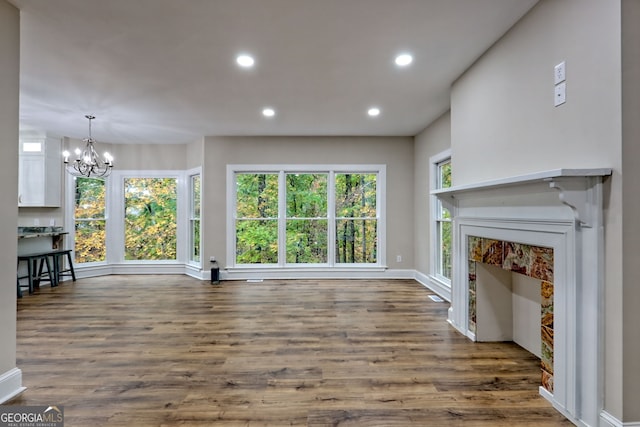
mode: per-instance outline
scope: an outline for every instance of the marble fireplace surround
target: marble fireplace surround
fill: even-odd
[[[470,238],[491,239],[549,248],[553,250],[554,293],[553,298],[554,347],[553,352],[553,393],[540,386],[540,394],[552,403],[555,408],[578,426],[598,426],[603,405],[602,384],[603,349],[602,328],[602,291],[604,274],[602,184],[604,177],[611,175],[611,169],[557,169],[525,175],[432,191],[450,211],[453,219],[453,271],[449,321],[452,326],[474,341],[476,336],[469,326],[469,254],[468,243]]]

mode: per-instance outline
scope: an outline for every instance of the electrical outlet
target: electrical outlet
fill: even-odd
[[[35,226],[39,226],[40,224],[40,220],[37,218],[36,217],[33,221],[33,225]]]
[[[397,255],[396,261],[399,263],[402,262],[402,257],[401,255]]]
[[[566,101],[566,83],[564,82],[555,86],[554,97],[554,106],[559,106],[565,103]]]
[[[50,218],[49,222],[49,226],[55,226],[55,220],[54,218]]]
[[[211,256],[210,258],[210,262],[215,262],[216,260],[215,256]]]

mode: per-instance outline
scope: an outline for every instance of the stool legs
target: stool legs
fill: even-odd
[[[76,281],[76,277],[71,254],[71,251],[66,251],[63,253],[58,253],[54,254],[53,259],[54,268],[56,279],[59,284],[60,278],[65,272],[69,272],[74,282]],[[64,269],[62,264],[65,261],[60,258],[66,255],[67,258],[68,268]]]
[[[72,260],[71,253],[72,252],[68,252],[66,253],[69,267],[70,274],[71,272],[72,279],[75,283],[76,279],[76,278]]]

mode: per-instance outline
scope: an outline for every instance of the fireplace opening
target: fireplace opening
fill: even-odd
[[[541,363],[541,386],[553,394],[553,249],[513,242],[470,236],[468,236],[468,273],[469,329],[477,341],[513,341],[540,359]]]

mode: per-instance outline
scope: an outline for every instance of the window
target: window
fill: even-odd
[[[201,203],[201,176],[199,174],[189,176],[190,208],[190,212],[189,216],[190,220],[189,225],[189,261],[195,264],[200,264],[201,260],[200,219]]]
[[[124,208],[125,260],[177,260],[177,180],[173,178],[124,178]]]
[[[336,263],[376,263],[377,257],[377,220],[376,207],[377,193],[376,188],[377,174],[353,174],[341,173],[336,175],[335,180],[336,210]]]
[[[452,230],[451,213],[443,206],[441,201],[436,197],[432,195],[432,228],[434,231],[432,241],[432,274],[450,285],[452,266]],[[450,151],[448,151],[432,158],[432,188],[436,189],[451,188],[451,175],[452,169]]]
[[[328,260],[327,240],[328,236],[328,227],[327,192],[328,174],[313,174],[287,173],[286,178],[286,262],[294,264],[326,264]]]
[[[231,210],[229,216],[229,259],[234,260],[234,266],[306,267],[367,266],[380,266],[383,262],[379,256],[384,230],[382,219],[384,211],[380,196],[384,181],[385,166],[324,167],[320,166],[260,167],[255,171],[248,171],[253,167],[228,165],[228,194]]]
[[[273,264],[278,262],[278,213],[279,209],[278,202],[278,175],[262,173],[240,173],[235,176],[236,187],[235,240],[236,244],[235,259],[237,264]]]
[[[106,262],[106,200],[105,181],[101,179],[77,177],[75,183],[74,216],[75,244],[74,251],[76,263]]]

